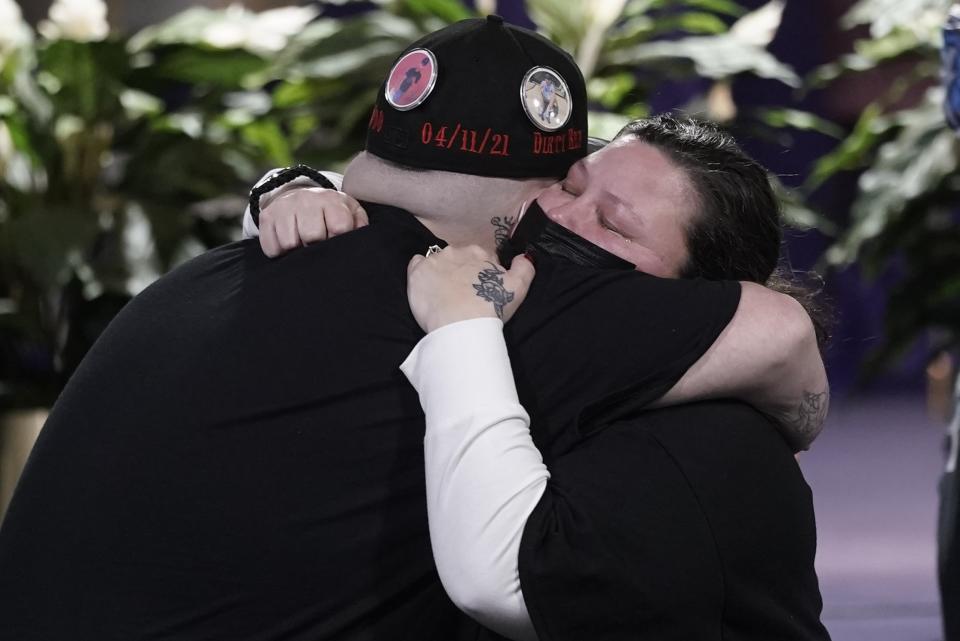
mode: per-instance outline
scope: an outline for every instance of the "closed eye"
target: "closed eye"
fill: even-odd
[[[610,221],[606,218],[602,216],[599,219],[600,226],[606,230],[629,242],[631,240],[625,236],[616,226],[609,222]]]

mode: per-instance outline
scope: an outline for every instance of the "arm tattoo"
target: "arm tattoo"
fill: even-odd
[[[514,293],[505,289],[502,276],[505,272],[492,263],[488,262],[490,267],[480,271],[477,276],[479,282],[473,285],[477,296],[493,304],[497,316],[502,320],[504,307],[514,299]]]
[[[824,423],[829,405],[829,389],[817,393],[804,391],[801,403],[786,420],[786,427],[792,431],[795,438],[802,440],[805,444],[809,445],[820,431]]]
[[[502,246],[509,239],[511,230],[514,223],[514,217],[510,216],[500,217],[492,217],[490,221],[494,228],[495,243],[498,248]]]

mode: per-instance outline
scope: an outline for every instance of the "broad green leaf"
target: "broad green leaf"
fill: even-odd
[[[746,11],[740,4],[731,0],[684,0],[683,4],[690,7],[702,9],[719,14],[735,17],[741,17]]]
[[[266,68],[269,63],[262,57],[241,49],[225,50],[188,46],[180,46],[162,55],[154,66],[153,72],[163,78],[202,85],[210,85],[227,89],[244,88],[246,77]]]
[[[668,16],[654,21],[655,28],[653,33],[660,34],[679,31],[694,35],[710,35],[723,33],[728,30],[728,25],[720,18],[714,14],[699,12],[688,12],[673,16]]]
[[[746,45],[727,34],[710,37],[691,37],[673,41],[652,42],[609,54],[610,61],[619,64],[638,64],[669,59],[683,59],[691,61],[700,75],[710,78],[726,78],[743,73],[752,73],[761,77],[778,80],[790,86],[800,86],[800,80],[792,69],[779,61],[764,49]]]
[[[844,138],[845,130],[839,126],[810,112],[791,109],[762,109],[757,111],[757,115],[763,121],[777,129],[790,128],[813,131],[838,139]]]
[[[588,83],[587,87],[589,99],[598,102],[607,109],[616,110],[626,97],[636,86],[636,79],[633,73],[623,72],[604,77],[594,77]]]
[[[455,22],[476,16],[476,14],[469,9],[459,0],[404,0],[402,5],[417,14],[423,16],[435,16],[449,23]]]
[[[278,166],[290,166],[295,164],[291,151],[290,146],[283,133],[275,121],[267,118],[261,118],[241,128],[242,137],[250,144],[263,150],[267,158]]]
[[[852,225],[837,245],[833,246],[827,254],[828,261],[835,264],[847,263],[857,258],[863,244],[881,235],[886,228],[900,218],[911,202],[923,198],[940,187],[958,167],[958,148],[955,133],[944,127],[940,106],[942,91],[935,89],[930,91],[921,107],[896,114],[893,121],[900,127],[895,137],[878,148],[875,161],[861,176],[859,182],[859,194],[851,210]]]
[[[590,111],[588,115],[588,132],[590,136],[610,140],[617,134],[630,119],[626,115],[603,112]]]
[[[882,118],[882,110],[879,104],[871,103],[864,110],[850,135],[833,151],[817,160],[812,172],[805,182],[804,189],[807,193],[811,193],[821,186],[824,182],[839,172],[859,168],[867,162],[867,155],[875,146],[881,134],[891,126],[887,120]]]
[[[589,8],[585,0],[527,0],[526,7],[531,17],[546,36],[568,51],[576,52],[584,38],[590,25],[589,16]]]

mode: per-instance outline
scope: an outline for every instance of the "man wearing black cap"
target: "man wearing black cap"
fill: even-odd
[[[461,242],[489,234],[489,214],[480,218],[481,202],[503,212],[513,212],[538,186],[513,179],[555,178],[584,153],[586,102],[583,81],[571,59],[545,39],[494,20],[455,24],[412,45],[435,56],[428,80],[395,95],[383,90],[371,118],[367,151],[346,171],[347,188],[372,200],[405,207],[366,204],[371,226],[270,263],[253,242],[216,249],[167,275],[130,303],[95,345],[52,410],[0,531],[0,618],[5,636],[22,641],[56,639],[124,640],[148,639],[474,639],[479,630],[447,600],[432,564],[424,502],[423,421],[416,395],[396,368],[422,335],[405,302],[405,269],[410,256],[444,241]],[[577,370],[562,378],[534,376],[539,413],[559,439],[574,439],[579,412],[604,401],[610,390],[635,388],[637,404],[660,396],[711,346],[739,305],[737,283],[651,282],[629,271],[603,272],[548,261],[539,266],[540,307],[531,306],[514,323],[517,359],[550,374],[564,362],[577,362]],[[569,111],[541,124],[516,98],[527,74],[545,72],[567,88]],[[645,296],[658,300],[644,321],[650,332],[625,327],[594,311],[616,309]],[[390,161],[436,170],[423,175],[440,197],[412,188],[399,194],[393,189],[400,172]],[[577,319],[576,332],[589,332],[591,343],[570,340],[572,327],[552,320],[561,311]],[[647,357],[614,364],[605,355],[619,352]],[[700,312],[693,319],[685,311],[695,300]]]

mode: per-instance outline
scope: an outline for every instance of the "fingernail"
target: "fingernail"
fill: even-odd
[[[524,256],[535,266],[536,266],[536,257],[534,253],[530,250],[528,250],[524,252]]]

